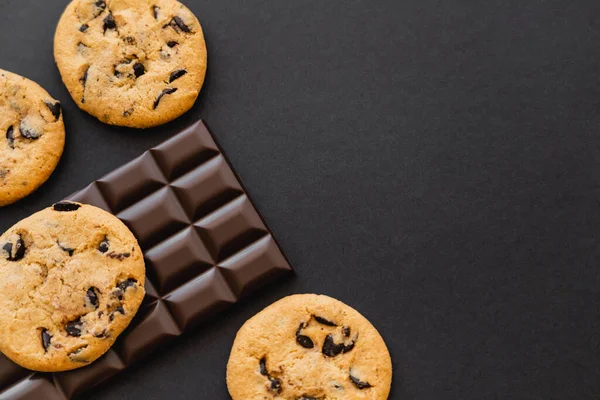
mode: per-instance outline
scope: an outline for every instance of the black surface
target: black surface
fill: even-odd
[[[224,377],[228,353],[236,331],[246,319],[279,297],[298,291],[330,294],[355,307],[373,322],[385,338],[394,359],[393,399],[597,399],[600,395],[600,282],[598,241],[600,182],[600,5],[597,1],[365,0],[318,0],[186,1],[204,25],[209,51],[208,81],[194,109],[174,123],[146,132],[107,127],[77,109],[62,84],[52,58],[52,36],[65,0],[0,0],[0,67],[36,80],[62,102],[68,134],[66,153],[57,172],[39,192],[13,206],[0,210],[0,230],[91,182],[200,117],[208,121],[297,270],[298,277],[282,282],[274,292],[257,294],[96,392],[92,399],[228,399]]]

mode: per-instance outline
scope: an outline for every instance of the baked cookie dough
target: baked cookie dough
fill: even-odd
[[[134,236],[118,218],[96,207],[62,201],[19,222],[0,237],[0,352],[24,368],[46,372],[65,371],[88,365],[107,351],[134,317],[144,297],[145,268],[142,253]]]
[[[0,206],[8,205],[32,193],[48,179],[56,167],[62,155],[65,139],[65,132],[60,103],[49,95],[46,91],[33,81],[12,73],[0,69]]]
[[[357,311],[337,300],[323,295],[305,294],[287,297],[269,306],[246,322],[236,336],[227,368],[227,384],[232,400],[265,399],[308,400],[350,400],[359,399],[382,400],[387,399],[390,391],[392,376],[392,367],[390,355],[382,338],[374,327]]]
[[[57,26],[54,41],[54,54],[62,79],[75,102],[82,109],[107,124],[139,128],[147,128],[171,121],[189,110],[195,102],[204,81],[207,63],[206,47],[200,23],[189,9],[176,0],[73,0],[66,8]]]

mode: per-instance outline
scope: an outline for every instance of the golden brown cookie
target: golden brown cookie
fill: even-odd
[[[54,41],[55,59],[66,87],[79,107],[105,123],[136,128],[145,128],[163,124],[176,118],[190,109],[194,103],[204,82],[207,60],[205,41],[200,23],[189,9],[176,0],[73,0],[67,7],[58,24]]]
[[[388,398],[392,377],[391,359],[385,343],[375,328],[357,311],[337,300],[323,295],[304,294],[287,297],[269,306],[246,322],[236,336],[227,368],[227,382],[229,391],[233,400],[263,399],[306,400],[324,399],[329,400],[384,400]]]
[[[0,206],[8,205],[32,193],[48,179],[59,162],[63,151],[65,139],[65,132],[60,103],[51,97],[46,91],[33,81],[0,69]]]
[[[144,297],[145,268],[142,253],[134,236],[118,218],[96,207],[68,202],[60,202],[21,221],[0,236],[0,352],[24,368],[41,371],[64,371],[88,365],[107,351],[134,317]]]

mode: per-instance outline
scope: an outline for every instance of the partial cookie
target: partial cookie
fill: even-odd
[[[269,306],[246,322],[236,336],[227,368],[227,384],[232,400],[263,399],[307,400],[323,399],[330,400],[350,400],[359,399],[382,400],[387,399],[390,391],[392,376],[391,358],[383,340],[375,328],[357,311],[337,300],[323,295],[304,294],[287,297]]]
[[[134,236],[118,218],[96,207],[62,201],[19,222],[0,237],[0,351],[14,362],[28,369],[48,372],[69,370],[84,366],[94,361],[108,350],[134,317],[144,297],[145,266],[142,253]]]
[[[54,53],[63,81],[74,100],[80,108],[108,124],[138,128],[147,128],[171,121],[189,110],[195,102],[204,81],[207,63],[206,47],[200,23],[190,10],[176,0],[73,0],[67,7],[58,24],[54,41]]]
[[[58,164],[63,151],[65,139],[65,132],[60,103],[51,97],[46,91],[33,81],[0,69],[0,206],[8,205],[32,193],[48,179]]]

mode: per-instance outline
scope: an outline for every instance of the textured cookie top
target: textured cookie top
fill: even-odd
[[[323,295],[306,294],[287,297],[271,305],[246,322],[237,335],[231,353],[227,369],[227,382],[233,400],[261,399],[311,400],[322,400],[387,399],[390,390],[392,375],[391,359],[386,346],[376,329],[357,311],[337,300]]]
[[[169,121],[189,110],[197,98],[205,77],[207,57],[202,29],[197,19],[188,8],[174,0],[74,0],[66,8],[57,26],[54,43],[55,58],[63,80],[72,97],[79,107],[102,121],[109,124],[141,128],[155,126]]]
[[[120,220],[99,208],[75,203],[58,203],[52,207],[37,213],[19,222],[0,237],[0,351],[15,362],[26,368],[42,371],[59,371],[73,369],[89,364],[107,351],[135,315],[144,297],[145,268],[142,254],[134,236]]]
[[[0,69],[0,207],[12,203],[28,195],[45,182],[54,170],[63,152],[65,137],[65,133],[60,103],[54,99],[42,88],[34,82],[15,74]]]

